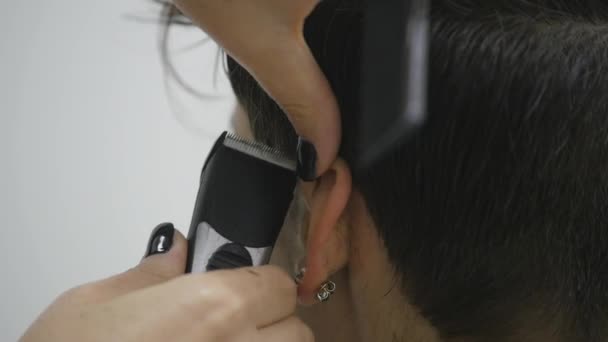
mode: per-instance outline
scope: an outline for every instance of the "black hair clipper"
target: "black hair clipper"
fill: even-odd
[[[261,265],[267,264],[292,200],[296,182],[295,162],[279,152],[262,144],[251,142],[224,132],[214,145],[205,163],[200,180],[200,184],[188,237],[188,255],[186,272],[192,273]]]

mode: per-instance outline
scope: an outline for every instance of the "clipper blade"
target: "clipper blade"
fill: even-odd
[[[225,146],[243,153],[286,169],[295,172],[296,168],[296,161],[277,149],[258,142],[249,141],[232,133],[228,133],[225,138],[223,144]]]

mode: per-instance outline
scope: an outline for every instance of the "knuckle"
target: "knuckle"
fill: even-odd
[[[245,298],[238,294],[231,291],[227,291],[228,293],[223,297],[224,299],[222,307],[223,311],[229,316],[236,318],[243,313],[247,306],[246,302],[247,302]]]
[[[247,301],[241,294],[235,293],[231,290],[223,290],[220,294],[221,301],[218,306],[215,313],[212,318],[210,318],[209,322],[217,331],[228,332],[235,328],[235,324],[241,326],[247,319]]]
[[[235,327],[239,327],[240,330],[245,323],[246,317],[244,305],[242,300],[236,298],[228,299],[225,296],[225,300],[217,307],[213,313],[206,315],[204,322],[205,326],[217,336],[228,336],[234,331]]]
[[[100,296],[100,289],[93,283],[89,283],[91,284],[86,284],[75,287],[69,290],[64,293],[59,297],[59,301],[66,301],[73,302],[75,301],[80,302],[91,301]]]
[[[166,274],[165,274],[164,270],[155,268],[150,266],[146,264],[142,264],[134,268],[129,271],[134,273],[146,280],[153,283],[157,283],[166,281],[172,278]]]
[[[240,319],[247,306],[247,301],[243,294],[239,293],[225,281],[220,278],[215,278],[200,276],[202,281],[194,281],[198,284],[195,294],[195,298],[185,303],[189,308],[197,313],[198,317],[203,315],[213,321],[222,322],[228,320]],[[213,316],[208,313],[213,311]]]

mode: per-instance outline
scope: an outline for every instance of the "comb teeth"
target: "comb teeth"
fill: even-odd
[[[258,142],[250,141],[231,133],[228,133],[224,141],[223,145],[246,154],[273,164],[291,171],[296,171],[296,162],[284,153],[279,150]]]

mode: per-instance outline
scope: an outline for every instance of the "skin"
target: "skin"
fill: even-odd
[[[136,267],[126,272],[107,279],[75,288],[65,293],[52,304],[26,332],[20,342],[97,341],[224,341],[228,342],[253,341],[313,341],[314,337],[309,328],[293,315],[296,307],[296,286],[292,278],[275,266],[269,266],[194,275],[182,275],[185,266],[187,245],[184,237],[176,231],[173,248],[167,253],[146,258]]]

